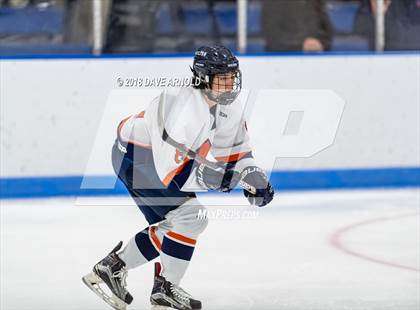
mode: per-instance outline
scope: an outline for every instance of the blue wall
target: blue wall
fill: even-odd
[[[405,168],[378,168],[331,170],[272,171],[270,180],[276,191],[330,190],[343,189],[399,188],[414,187],[420,187],[420,167],[409,167]],[[128,195],[123,185],[119,180],[113,189],[101,189],[101,184],[109,184],[109,182],[115,180],[115,176],[105,176],[87,177],[90,179],[94,178],[95,184],[98,184],[99,189],[79,189],[83,178],[82,176],[65,176],[61,177],[39,177],[17,178],[4,178],[0,179],[0,198],[25,198],[44,197],[65,196]]]

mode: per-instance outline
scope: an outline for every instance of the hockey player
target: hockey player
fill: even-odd
[[[207,219],[199,216],[205,210],[196,197],[195,191],[210,189],[225,192],[232,190],[238,183],[250,186],[243,193],[253,205],[264,206],[273,199],[274,192],[262,169],[256,167],[252,154],[241,104],[234,104],[241,89],[241,73],[238,60],[226,46],[201,46],[195,54],[192,70],[194,78],[200,81],[199,86],[182,88],[177,94],[166,90],[153,100],[146,110],[125,119],[119,124],[117,139],[112,150],[112,159],[115,172],[126,187],[150,225],[135,235],[121,251],[122,241],[102,260],[94,266],[93,272],[83,278],[84,282],[115,309],[123,309],[134,300],[126,288],[127,270],[140,266],[160,256],[161,265],[156,262],[154,284],[150,298],[152,305],[164,306],[179,309],[201,309],[201,303],[181,288],[179,284],[186,271],[193,254],[197,239],[207,226]],[[112,296],[107,295],[99,286],[103,281],[112,292]],[[216,159],[211,163],[205,160],[208,155]]]

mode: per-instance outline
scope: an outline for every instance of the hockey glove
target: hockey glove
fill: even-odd
[[[242,171],[241,175],[241,179],[245,182],[255,187],[256,189],[256,194],[253,194],[245,190],[244,189],[244,194],[247,198],[251,205],[255,205],[261,207],[266,205],[272,201],[274,195],[274,191],[264,172],[261,168],[254,166],[249,166]]]
[[[204,188],[211,189],[223,192],[230,192],[238,183],[240,179],[240,174],[232,169],[226,169],[215,170],[203,164],[200,164],[197,169],[196,172],[198,183]]]

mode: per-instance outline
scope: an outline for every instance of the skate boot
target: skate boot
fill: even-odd
[[[160,263],[156,262],[155,265],[155,269],[154,284],[152,292],[150,299],[152,305],[154,309],[163,309],[170,308],[182,310],[193,310],[202,308],[200,301],[193,299],[193,297],[178,286],[168,281],[162,276],[160,276],[161,267]]]
[[[126,283],[127,271],[125,267],[125,263],[120,259],[116,253],[122,246],[122,242],[119,242],[117,246],[103,259],[93,267],[93,272],[82,278],[83,282],[102,299],[115,309],[120,310],[125,310],[127,305],[131,303],[133,299],[131,295],[126,289]],[[111,290],[111,296],[102,289],[100,285],[101,283],[105,283],[107,287]]]

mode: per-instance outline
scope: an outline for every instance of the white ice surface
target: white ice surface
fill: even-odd
[[[245,200],[241,196],[207,195],[200,199],[210,210],[234,214],[234,219],[213,218],[198,242],[190,267],[181,285],[194,296],[202,300],[204,309],[282,309],[286,310],[331,309],[419,309],[420,305],[420,228],[419,215],[420,193],[418,189],[386,191],[301,192],[278,195],[270,206],[263,208],[244,206]],[[107,305],[86,288],[79,279],[120,240],[126,241],[134,234],[146,226],[143,216],[128,198],[95,198],[77,199],[1,200],[1,309],[108,309]],[[128,286],[135,299],[128,309],[150,309],[149,300],[152,283],[153,263],[129,271]],[[342,249],[333,246],[330,239],[335,237],[340,243]]]

